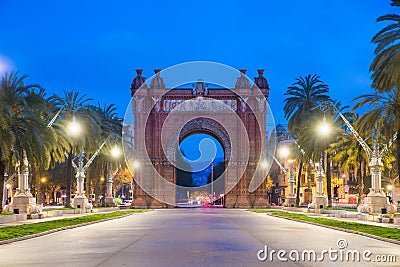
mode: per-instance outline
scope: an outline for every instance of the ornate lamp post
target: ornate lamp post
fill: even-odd
[[[347,126],[353,135],[362,147],[367,154],[370,160],[369,165],[371,176],[371,186],[370,191],[362,204],[357,208],[359,212],[377,213],[381,213],[384,208],[386,209],[388,213],[394,213],[396,210],[396,206],[389,203],[387,198],[381,185],[382,176],[381,176],[383,165],[382,161],[383,155],[388,151],[388,146],[386,146],[379,152],[379,146],[376,139],[374,138],[373,148],[372,151],[367,144],[341,112],[337,109],[333,103],[329,101],[327,101],[318,106],[322,111],[326,111],[327,109],[331,108],[340,116]],[[397,137],[397,132],[390,141],[389,147]]]
[[[82,209],[85,212],[92,209],[92,204],[90,204],[85,194],[84,189],[84,183],[85,175],[86,171],[91,164],[100,152],[104,145],[108,142],[113,138],[119,138],[119,136],[115,134],[110,134],[104,141],[97,150],[92,156],[86,163],[85,165],[83,164],[84,156],[82,150],[78,158],[78,165],[76,165],[74,161],[76,158],[71,162],[76,172],[77,186],[77,191],[75,196],[72,201],[71,206]]]
[[[42,205],[36,205],[36,197],[35,199],[30,191],[28,182],[29,174],[29,164],[27,158],[26,152],[23,150],[23,158],[21,163],[17,165],[18,171],[18,187],[13,199],[10,204],[4,207],[4,211],[8,212],[21,213],[25,213],[29,215],[33,213],[40,213],[42,209]],[[20,166],[22,162],[22,167]]]
[[[288,182],[289,192],[288,196],[285,197],[285,201],[284,206],[287,206],[292,207],[296,205],[296,198],[294,190],[295,186],[295,174],[293,170],[293,163],[296,161],[293,159],[288,159],[289,167],[289,172],[282,166],[277,158],[273,155],[272,156],[273,158],[286,177],[288,177]],[[282,147],[284,148],[280,149],[280,153],[281,157],[285,159],[289,157],[289,151],[286,147]]]
[[[320,161],[317,168],[316,173],[316,180],[317,190],[316,195],[313,199],[312,203],[309,206],[309,208],[314,209],[316,210],[321,209],[326,207],[328,203],[327,198],[324,193],[323,183],[324,179],[324,174],[322,152],[321,154]]]
[[[113,183],[113,179],[118,172],[119,171],[119,167],[117,167],[115,171],[112,172],[110,167],[108,163],[107,170],[107,179],[105,197],[105,202],[104,202],[106,206],[115,206],[116,204],[114,200],[113,193],[113,186],[112,188]]]

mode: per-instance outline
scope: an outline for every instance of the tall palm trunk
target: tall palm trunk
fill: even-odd
[[[5,167],[6,167],[4,162],[2,161],[0,161],[0,193],[1,191],[0,198],[0,212],[1,212],[3,208],[4,186],[4,179]]]
[[[331,186],[332,184],[331,175],[330,160],[329,156],[330,156],[328,152],[326,154],[326,175],[327,191],[328,203],[328,207],[332,207],[332,190]]]
[[[396,152],[395,150],[396,155],[397,167],[396,165],[397,169],[397,173],[399,176],[400,172],[400,138],[399,136],[396,140]],[[396,127],[397,128],[396,131],[399,135],[400,133],[400,127]],[[398,118],[397,116],[397,118],[400,120],[399,116]],[[399,120],[399,125],[400,123],[400,122]]]
[[[364,179],[363,175],[364,175],[365,175],[365,171],[364,174],[362,172],[362,168],[363,160],[361,157],[361,147],[359,144],[358,149],[358,153],[357,158],[358,166],[357,170],[356,175],[358,198],[357,205],[359,206],[362,202],[363,193],[364,189]]]
[[[302,171],[303,165],[303,161],[301,157],[299,167],[297,175],[297,179],[296,196],[296,206],[299,206],[300,204],[300,196],[301,180]]]
[[[67,181],[66,196],[65,207],[71,207],[71,195],[72,177],[72,162],[73,158],[72,149],[71,147],[69,154],[68,152],[67,169]]]

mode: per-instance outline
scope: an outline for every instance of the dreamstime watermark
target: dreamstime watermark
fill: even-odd
[[[275,125],[272,112],[267,101],[267,95],[260,90],[246,75],[238,70],[223,64],[212,62],[199,61],[180,64],[167,68],[158,72],[138,88],[134,89],[132,98],[126,110],[123,126],[123,144],[125,161],[136,182],[147,194],[164,203],[175,205],[175,192],[185,192],[189,190],[198,190],[194,187],[186,187],[178,185],[171,178],[172,168],[194,172],[204,170],[215,160],[215,147],[210,144],[211,139],[207,139],[200,143],[198,148],[202,156],[196,161],[191,161],[189,168],[185,157],[178,148],[183,137],[196,132],[210,132],[221,141],[225,151],[225,172],[218,177],[214,177],[213,182],[198,188],[199,191],[228,193],[237,185],[249,166],[254,170],[252,177],[248,177],[248,191],[253,192],[262,185],[272,164],[272,159],[269,155],[275,153]],[[189,89],[183,98],[174,98],[174,92],[169,91],[183,87]],[[213,94],[208,92],[222,87],[227,95],[219,98],[213,98]],[[164,121],[154,124],[156,114],[162,114]],[[237,86],[239,79],[243,82],[243,86]],[[254,139],[254,132],[260,136]],[[150,148],[156,144],[157,149]],[[208,84],[216,87],[208,88]],[[254,131],[249,133],[248,129]],[[254,155],[256,149],[258,154]]]
[[[393,263],[397,261],[396,256],[392,255],[376,254],[369,250],[360,251],[356,249],[348,249],[348,242],[344,239],[338,239],[336,248],[331,247],[318,251],[311,249],[300,250],[293,249],[289,251],[282,249],[279,250],[269,249],[267,245],[262,249],[257,252],[257,258],[261,261],[271,261],[286,262],[290,261],[295,262],[323,262],[327,261],[334,262],[361,262],[384,263]]]

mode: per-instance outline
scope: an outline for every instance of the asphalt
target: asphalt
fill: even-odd
[[[62,231],[39,237],[0,246],[0,266],[194,266],[336,266],[399,266],[400,256],[400,246],[366,237],[313,225],[283,219],[236,209],[224,209],[201,208],[197,209],[179,209],[157,210],[151,212],[135,214],[122,218]],[[259,250],[265,250],[266,245],[269,252],[283,250],[287,252],[296,251],[314,250],[317,254],[330,249],[341,251],[356,250],[360,252],[371,251],[370,259],[374,260],[376,256],[394,256],[397,263],[366,262],[362,258],[360,262],[349,262],[338,259],[330,260],[326,254],[323,262],[289,260],[284,263],[275,256],[272,260],[260,261],[257,257]],[[347,245],[340,248],[338,243]]]

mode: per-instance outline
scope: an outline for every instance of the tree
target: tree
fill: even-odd
[[[329,89],[327,85],[320,80],[320,76],[316,75],[311,76],[310,74],[305,77],[300,77],[296,78],[296,82],[289,86],[285,94],[286,96],[284,108],[285,118],[289,120],[288,126],[288,130],[294,134],[299,139],[299,132],[305,127],[311,127],[310,122],[313,117],[313,109],[321,103],[330,99],[328,95]],[[307,156],[311,155],[309,153],[306,157],[300,156],[297,178],[297,187],[296,204],[300,205],[300,186],[303,164],[308,161]],[[305,147],[300,140],[298,142],[301,147]]]
[[[366,172],[365,167],[368,163],[368,157],[357,140],[351,135],[347,133],[340,136],[338,140],[330,145],[329,151],[333,156],[332,158],[334,162],[340,165],[340,171],[344,172],[346,169],[349,175],[353,174],[356,182],[356,187],[358,194],[358,204],[361,204],[362,196],[364,192],[364,181],[366,176]]]
[[[396,88],[387,93],[364,94],[354,99],[359,101],[354,105],[353,110],[365,106],[369,109],[359,118],[359,124],[361,131],[363,131],[365,136],[373,134],[378,139],[377,141],[383,140],[388,145],[395,132],[400,133],[400,121],[397,119],[400,114],[400,89]],[[396,138],[395,156],[397,164],[396,167],[397,173],[400,169],[400,138]]]
[[[376,44],[376,47],[374,52],[376,56],[370,66],[370,70],[372,73],[373,82],[372,87],[380,92],[390,92],[392,89],[400,87],[400,20],[400,16],[396,14],[381,15],[377,20],[377,22],[388,22],[392,23],[382,29],[373,37],[372,42]],[[391,6],[400,7],[400,0],[392,0]]]
[[[79,122],[81,128],[83,133],[85,133],[78,137],[68,139],[68,148],[67,152],[68,156],[66,177],[67,181],[67,190],[66,207],[70,206],[71,187],[73,179],[72,162],[74,154],[80,153],[80,149],[85,148],[86,153],[91,151],[98,143],[99,137],[98,132],[100,132],[100,124],[98,116],[96,113],[96,107],[90,105],[91,98],[88,98],[86,94],[80,95],[78,91],[72,91],[70,92],[64,92],[64,96],[60,97],[56,95],[54,97],[57,103],[57,109],[63,108],[63,111],[58,121],[62,128],[67,131],[68,129],[68,124],[74,119]]]
[[[28,76],[24,75],[20,76],[17,72],[11,72],[10,74],[6,74],[2,77],[2,81],[0,89],[0,107],[1,111],[0,120],[0,180],[0,192],[3,192],[3,186],[5,167],[10,163],[19,164],[20,167],[26,155],[31,168],[36,168],[39,166],[46,166],[49,161],[49,145],[54,141],[52,133],[47,130],[46,123],[44,119],[49,112],[43,98],[43,90],[39,85],[33,84],[25,84],[25,81]],[[4,195],[1,194],[0,199]]]

